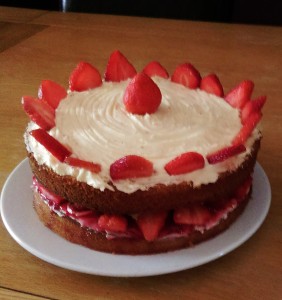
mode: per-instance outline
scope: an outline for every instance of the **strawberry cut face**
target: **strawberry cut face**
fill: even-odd
[[[111,54],[106,68],[105,75],[104,74],[105,81],[109,81],[118,82],[129,79],[129,78],[133,78],[136,74],[137,73],[135,68],[119,50],[116,50]]]
[[[167,215],[167,212],[162,211],[160,212],[145,212],[139,215],[137,219],[137,223],[145,239],[150,242],[155,240],[158,236],[165,223]]]
[[[154,82],[151,78],[144,73],[139,73],[131,80],[126,89],[124,95],[123,102],[127,111],[134,114],[138,114],[143,115],[147,113],[151,114],[157,111],[158,108],[161,103],[162,96],[159,88]]]
[[[210,93],[220,97],[223,97],[224,94],[222,85],[221,84],[218,77],[214,74],[211,74],[206,76],[201,80],[200,89],[205,91],[208,93]]]
[[[73,156],[69,156],[65,158],[64,162],[71,166],[76,167],[78,167],[83,168],[92,172],[93,173],[99,173],[101,170],[101,166],[102,165],[91,162],[79,159],[80,158],[71,157]]]
[[[169,75],[167,71],[160,63],[156,61],[151,61],[153,62],[148,63],[144,68],[142,72],[143,72],[150,77],[154,76],[158,76],[167,79],[169,78]]]
[[[61,100],[65,98],[67,95],[65,88],[53,81],[49,80],[43,80],[39,88],[38,93],[38,98],[48,103],[53,109],[57,108]]]
[[[246,80],[242,82],[228,93],[225,97],[225,99],[232,107],[241,109],[248,101],[250,101],[254,86],[254,84],[253,82],[249,80]]]
[[[205,162],[204,158],[201,154],[194,152],[188,152],[180,155],[166,164],[165,167],[166,172],[170,175],[178,175],[188,173],[204,168]]]
[[[42,185],[38,182],[38,181],[34,176],[33,180],[33,184],[37,189],[41,196],[49,201],[53,201],[51,202],[56,205],[60,205],[61,203],[65,202],[65,199],[56,194],[55,194],[47,189]]]
[[[126,218],[122,216],[114,215],[110,215],[104,214],[100,216],[98,220],[98,224],[100,228],[106,231],[115,232],[124,232],[128,229],[127,228],[128,223]]]
[[[30,132],[31,137],[32,136],[42,145],[55,157],[61,162],[64,162],[65,158],[71,155],[71,152],[63,145],[53,137],[46,132],[45,130],[41,129],[35,129]]]
[[[259,112],[253,112],[247,119],[239,132],[233,140],[232,143],[232,145],[244,144],[251,135],[254,129],[261,119],[262,118],[262,114]]]
[[[250,115],[255,112],[260,113],[266,101],[266,96],[262,96],[250,101],[249,101],[245,104],[243,108],[242,107],[241,116],[242,124],[245,124],[247,121]]]
[[[246,179],[244,183],[237,189],[236,194],[236,199],[239,200],[239,201],[244,199],[249,191],[250,191],[252,184],[252,178],[250,175],[250,177]]]
[[[242,144],[237,144],[239,145],[234,145],[227,147],[226,147],[208,155],[207,154],[207,159],[210,164],[215,164],[223,161],[233,156],[237,155],[246,151],[246,149],[244,145]]]
[[[174,221],[176,224],[197,225],[205,225],[212,216],[211,212],[206,208],[202,206],[195,206],[197,205],[185,208],[180,208],[175,210],[173,215]]]
[[[140,156],[134,155],[129,155],[116,160],[110,167],[110,175],[113,181],[114,180],[118,180],[134,178],[147,177],[151,176],[153,172],[153,165],[151,162],[144,158]]]
[[[197,69],[191,64],[189,63],[186,63],[182,64],[177,67],[172,75],[171,80],[172,81],[176,83],[182,84],[182,85],[191,89],[195,89],[199,87],[200,85],[201,80],[201,76]]]
[[[33,122],[34,122],[40,127],[45,130],[49,130],[55,126],[55,113],[54,109],[45,102],[35,98],[28,96],[23,96],[22,98],[22,102],[23,108],[24,110]]]
[[[84,91],[98,87],[102,85],[102,81],[101,76],[99,72],[95,67],[90,64],[86,62],[80,62],[73,71],[70,76],[69,83],[69,87],[71,91]]]

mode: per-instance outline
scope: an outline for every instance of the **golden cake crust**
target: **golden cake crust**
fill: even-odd
[[[130,194],[125,193],[117,190],[111,191],[107,189],[103,191],[94,188],[83,182],[79,182],[74,178],[70,176],[61,176],[57,174],[45,165],[39,165],[34,157],[32,153],[28,153],[29,160],[32,171],[39,182],[49,190],[73,203],[77,203],[87,208],[103,213],[126,214],[131,214],[140,213],[144,211],[151,211],[168,210],[186,206],[190,204],[206,202],[213,203],[223,199],[227,199],[233,195],[235,190],[252,174],[260,144],[260,140],[256,140],[250,155],[249,154],[243,164],[233,172],[226,172],[220,175],[219,179],[214,183],[206,184],[196,188],[186,183],[167,186],[159,184],[145,191],[139,190]]]
[[[74,243],[82,245],[94,250],[119,254],[129,254],[134,255],[160,253],[190,247],[209,239],[217,235],[227,229],[238,217],[243,211],[247,204],[250,197],[251,191],[250,191],[245,200],[240,203],[233,211],[229,213],[228,218],[220,220],[219,224],[203,233],[196,231],[185,237],[161,239],[149,242],[144,239],[133,239],[125,238],[107,239],[105,233],[98,233],[92,230],[80,226],[80,224],[68,217],[60,217],[48,207],[41,198],[40,194],[35,191],[33,204],[40,220],[50,229],[64,238]]]

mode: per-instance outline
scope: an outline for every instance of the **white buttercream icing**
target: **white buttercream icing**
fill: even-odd
[[[232,140],[242,127],[238,110],[233,108],[221,98],[198,89],[193,90],[159,77],[153,77],[154,80],[161,90],[162,96],[162,102],[156,113],[143,115],[134,115],[126,111],[123,102],[124,91],[129,81],[117,82],[104,82],[102,86],[85,92],[71,92],[60,104],[56,111],[56,126],[49,133],[71,150],[73,155],[81,159],[101,164],[102,170],[98,175],[83,169],[71,167],[59,161],[54,157],[30,135],[26,134],[26,142],[28,151],[32,152],[39,164],[45,164],[60,175],[70,175],[100,190],[109,189],[113,190],[111,184],[121,191],[131,193],[139,189],[145,190],[159,183],[167,185],[185,182],[192,182],[196,186],[216,181],[220,173],[229,170],[235,169],[245,158],[249,154],[254,141],[259,135],[259,129],[255,130],[246,145],[246,152],[214,165],[206,164],[204,168],[190,173],[174,176],[169,176],[164,169],[164,165],[172,159],[181,154],[190,151],[197,152],[205,156],[210,153],[230,145]],[[154,172],[152,176],[145,178],[122,180],[112,182],[109,173],[110,165],[119,158],[129,154],[139,155],[151,161],[154,167]],[[35,124],[31,122],[27,131],[36,128]]]

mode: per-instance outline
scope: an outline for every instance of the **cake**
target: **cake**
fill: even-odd
[[[188,62],[178,65],[170,76],[166,69],[157,61],[150,62],[139,72],[120,51],[116,50],[110,55],[103,78],[94,66],[86,62],[80,62],[71,73],[68,90],[52,80],[42,80],[37,97],[25,96],[21,99],[23,108],[30,118],[24,137],[27,153],[33,176],[33,206],[39,218],[48,228],[69,241],[99,251],[122,254],[149,254],[171,251],[192,246],[218,235],[232,225],[244,210],[252,194],[252,177],[262,136],[261,127],[262,108],[266,100],[265,95],[252,100],[254,82],[245,79],[225,95],[218,77],[213,73],[202,77],[197,69]]]

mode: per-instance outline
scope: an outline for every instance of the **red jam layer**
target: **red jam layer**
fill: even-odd
[[[38,182],[34,176],[33,181],[33,186],[36,192],[38,192],[43,200],[49,207],[51,211],[52,211],[61,217],[69,217],[79,223],[81,226],[94,231],[106,234],[107,239],[121,238],[144,239],[143,234],[137,223],[138,216],[134,215],[130,215],[122,216],[122,218],[126,218],[127,221],[126,230],[120,231],[110,230],[106,230],[100,226],[98,221],[102,214],[94,211],[71,203],[65,199],[51,192]],[[202,225],[194,224],[176,224],[173,217],[173,211],[168,212],[165,224],[164,225],[159,232],[157,239],[163,239],[190,236],[188,235],[194,231],[199,231],[203,233],[217,225],[222,219],[226,219],[229,213],[233,211],[237,207],[240,202],[244,201],[251,188],[252,180],[248,179],[236,192],[236,195],[226,201],[220,207],[209,207],[208,209],[210,213],[208,218]]]

